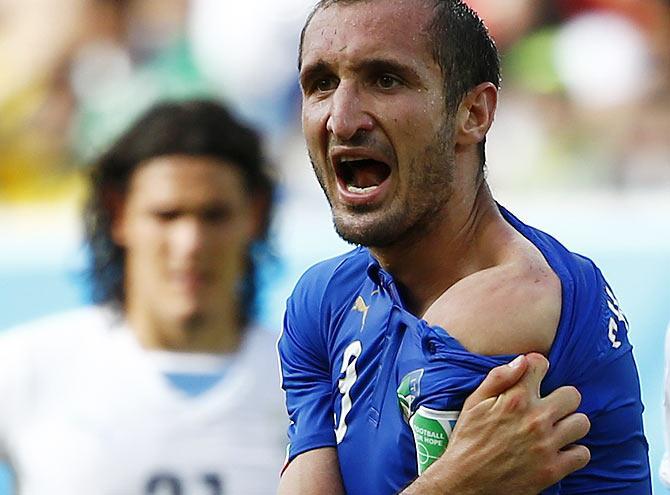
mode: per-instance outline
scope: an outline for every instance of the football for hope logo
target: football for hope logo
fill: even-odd
[[[459,411],[440,411],[421,406],[414,412],[412,407],[415,400],[420,396],[421,384],[425,369],[421,368],[408,373],[401,382],[397,390],[398,404],[404,418],[409,424],[413,434],[416,449],[418,474],[422,473],[443,454],[447,447],[449,439],[459,415]]]
[[[457,421],[459,415],[459,411],[443,411],[435,410],[420,406],[416,412],[411,417],[409,423],[413,433],[416,449],[418,474],[420,475],[438,459],[445,451],[448,445],[449,439]]]

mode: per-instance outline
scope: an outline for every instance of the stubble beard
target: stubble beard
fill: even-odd
[[[330,195],[336,195],[337,191],[329,192],[324,175],[310,153],[310,159],[318,181],[331,207],[333,223],[337,234],[344,240],[352,244],[375,248],[383,248],[402,243],[410,243],[430,233],[441,218],[440,212],[445,209],[452,194],[455,159],[453,148],[453,131],[447,123],[440,128],[433,140],[408,167],[414,172],[409,175],[403,198],[393,198],[390,204],[370,207],[365,205],[356,207],[338,205]]]

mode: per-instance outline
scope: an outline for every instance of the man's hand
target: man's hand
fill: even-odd
[[[466,401],[445,453],[419,478],[402,493],[408,495],[431,494],[485,495],[496,494],[535,495],[573,472],[586,466],[590,459],[590,452],[586,447],[573,444],[589,431],[590,423],[586,415],[575,412],[581,401],[580,393],[573,387],[561,387],[544,398],[540,397],[540,384],[548,369],[548,361],[540,354],[531,354],[519,358],[512,363],[494,369]]]

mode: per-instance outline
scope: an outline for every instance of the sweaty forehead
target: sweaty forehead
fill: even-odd
[[[428,24],[432,17],[431,3],[426,0],[362,0],[360,1],[335,3],[316,12],[305,33],[302,56],[302,63],[314,58],[319,59],[337,54],[356,55],[359,50],[402,53],[404,51],[415,54],[428,49]]]

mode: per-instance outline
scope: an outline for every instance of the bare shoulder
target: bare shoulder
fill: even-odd
[[[537,249],[526,241],[509,260],[496,266],[475,273],[461,280],[450,288],[432,304],[423,317],[430,324],[444,328],[466,348],[472,352],[485,355],[514,354],[537,352],[547,355],[554,340],[561,314],[561,285],[560,280]]]

